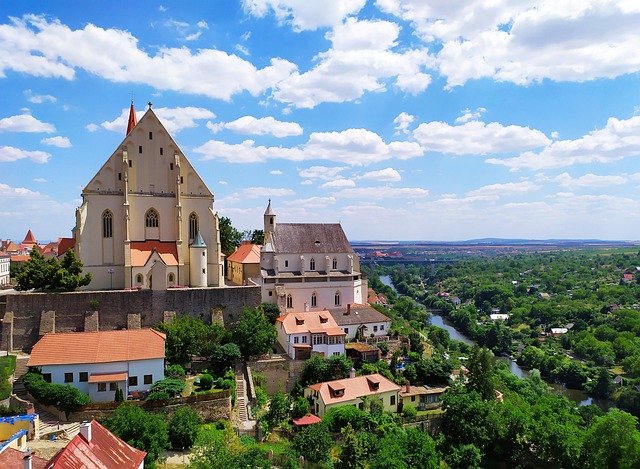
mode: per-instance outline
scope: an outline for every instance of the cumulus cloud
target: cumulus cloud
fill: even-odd
[[[565,172],[551,179],[553,181],[564,187],[572,188],[597,187],[605,187],[615,185],[620,185],[625,184],[628,180],[627,176],[615,175],[596,175],[591,173],[575,178]]]
[[[472,121],[456,126],[452,126],[444,122],[434,121],[427,123],[422,123],[414,130],[413,135],[426,151],[430,151],[460,155],[467,155],[521,151],[544,146],[551,142],[549,138],[539,130],[513,125],[504,125],[494,122],[488,124],[478,121]]]
[[[320,186],[322,188],[336,188],[355,187],[356,185],[354,181],[350,179],[339,178],[339,179],[332,180],[325,183]]]
[[[295,193],[292,189],[286,188],[253,187],[249,187],[242,190],[241,192],[244,197],[251,199],[256,198],[279,197],[295,195]]]
[[[271,135],[278,138],[301,135],[303,131],[302,127],[297,123],[293,122],[285,122],[277,120],[270,116],[262,118],[258,118],[251,116],[244,116],[231,122],[211,123],[207,123],[207,127],[215,133],[223,129],[231,130],[236,133],[247,135]]]
[[[401,180],[401,176],[399,172],[392,168],[389,167],[381,170],[367,172],[358,177],[361,179],[375,180],[385,182],[397,182]]]
[[[297,199],[283,202],[283,205],[292,207],[301,208],[322,208],[328,205],[334,204],[337,200],[333,197],[321,197],[315,196],[309,198],[301,199]]]
[[[215,114],[208,109],[193,107],[178,107],[174,108],[154,108],[154,111],[158,116],[169,133],[173,134],[177,133],[186,128],[196,127],[198,125],[196,121],[206,119],[215,118]],[[111,121],[103,121],[100,125],[107,130],[117,132],[123,132],[127,127],[129,112],[129,108],[123,108],[120,115]],[[144,115],[144,111],[137,111],[138,120]],[[90,124],[92,129],[97,128],[94,124]],[[87,126],[88,130],[93,131]]]
[[[305,169],[301,169],[298,173],[300,177],[305,178],[319,179],[326,180],[332,180],[340,176],[339,175],[346,167],[343,166],[339,167],[313,166]]]
[[[51,133],[55,132],[55,127],[51,124],[40,121],[29,114],[21,114],[0,119],[0,132],[13,132],[36,133]]]
[[[10,146],[2,146],[0,149],[0,162],[12,162],[24,159],[29,159],[37,163],[47,163],[51,156],[49,153],[41,151],[30,151]]]
[[[47,179],[43,178],[34,178],[33,181],[39,183],[46,183],[48,182]]]
[[[634,116],[625,120],[609,118],[604,128],[595,130],[575,140],[558,140],[550,143],[538,152],[528,151],[523,153],[516,157],[503,159],[494,158],[486,159],[487,163],[506,166],[513,171],[525,169],[536,170],[551,168],[559,168],[577,164],[600,163],[608,163],[629,157],[635,157],[640,156],[640,116]]]
[[[32,89],[28,89],[24,91],[25,98],[30,102],[36,104],[40,104],[48,102],[49,103],[56,103],[58,99],[54,96],[50,95],[43,95],[33,94]]]
[[[85,129],[89,131],[90,132],[94,132],[98,130],[101,127],[94,123],[90,123],[85,126]]]
[[[72,147],[72,145],[69,138],[60,136],[54,136],[56,137],[45,138],[41,140],[42,145],[43,144],[60,148],[68,148]]]
[[[337,198],[360,199],[376,200],[397,198],[406,199],[423,198],[429,195],[429,191],[422,188],[399,188],[384,186],[380,187],[345,188],[333,194]]]
[[[486,109],[482,107],[478,107],[475,111],[471,111],[468,107],[461,112],[461,116],[455,119],[455,123],[458,124],[465,123],[471,121],[479,120],[486,111]]]
[[[514,182],[498,184],[487,185],[468,192],[466,196],[473,197],[492,197],[499,198],[503,196],[519,195],[531,193],[539,189],[539,185],[530,181],[523,181],[514,183]]]
[[[393,121],[395,125],[396,134],[403,133],[409,133],[408,127],[412,124],[414,120],[414,116],[409,114],[405,112],[401,112]]]
[[[177,48],[159,47],[153,56],[138,46],[138,39],[129,32],[113,28],[104,29],[89,23],[80,29],[72,29],[58,20],[49,20],[46,16],[26,15],[21,18],[12,18],[9,24],[0,25],[0,79],[9,70],[34,76],[73,79],[78,69],[110,81],[120,83],[142,83],[159,89],[203,95],[228,101],[234,94],[246,91],[255,97],[292,73],[297,66],[285,60],[273,58],[268,66],[258,69],[248,61],[220,50],[203,48],[192,51],[185,47]]]
[[[270,173],[272,175],[281,175],[284,173],[280,170],[271,170]]]
[[[307,143],[294,147],[276,147],[256,146],[254,140],[246,140],[239,144],[230,144],[221,141],[211,140],[194,149],[195,153],[202,154],[204,160],[213,159],[222,159],[229,162],[244,163],[264,162],[269,159],[278,158],[295,161],[320,160],[329,160],[355,166],[373,163],[392,158],[407,159],[423,155],[424,151],[418,143],[397,141],[387,143],[377,134],[365,129],[348,129],[341,132],[315,132],[310,135]]]

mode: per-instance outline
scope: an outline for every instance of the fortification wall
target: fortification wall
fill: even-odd
[[[98,330],[126,329],[129,319],[129,313],[139,315],[141,327],[151,327],[162,322],[166,311],[171,311],[180,316],[185,315],[210,323],[213,317],[222,319],[225,325],[229,326],[236,322],[244,307],[257,307],[260,303],[260,286],[243,286],[241,287],[226,287],[166,290],[158,291],[147,290],[133,291],[86,291],[63,293],[17,293],[6,296],[6,315],[12,313],[13,340],[12,349],[28,351],[45,331],[40,330],[41,324],[51,324],[51,319],[47,317],[41,321],[43,315],[50,315],[54,312],[55,332],[79,332],[85,330],[85,319],[88,311],[97,311]],[[9,345],[8,332],[0,334],[0,350],[6,350]],[[4,320],[1,324],[3,329],[9,329],[9,322]]]

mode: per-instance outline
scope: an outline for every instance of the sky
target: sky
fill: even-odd
[[[83,188],[123,140],[131,99],[141,117],[149,103],[215,196],[214,209],[241,230],[260,228],[268,198],[280,222],[340,222],[350,240],[462,240],[488,237],[540,239],[558,238],[640,240],[640,3],[636,0],[312,0],[21,2],[0,0],[0,238],[21,240],[30,227],[40,242],[70,235]]]

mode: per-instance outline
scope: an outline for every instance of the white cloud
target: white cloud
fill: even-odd
[[[311,185],[313,184],[313,180],[307,179],[308,180],[304,180],[299,184],[304,185]]]
[[[0,149],[0,162],[12,162],[24,159],[29,159],[37,163],[46,163],[51,156],[50,154],[42,151],[30,151],[8,146],[2,146]]]
[[[271,170],[270,173],[272,175],[282,175],[283,173],[282,171],[278,170]]]
[[[431,151],[451,154],[464,155],[495,153],[520,151],[544,146],[551,142],[547,136],[539,130],[513,125],[505,126],[496,122],[487,124],[477,121],[473,121],[457,126],[452,126],[444,122],[432,121],[432,122],[420,124],[413,132],[414,137],[423,147],[427,151]]]
[[[249,187],[242,190],[241,192],[244,197],[249,199],[258,198],[277,197],[281,197],[295,195],[295,193],[292,189],[286,188],[253,187]]]
[[[355,187],[356,185],[354,181],[350,179],[346,179],[340,178],[338,179],[332,180],[325,183],[320,186],[322,188],[336,188]]]
[[[373,200],[381,200],[395,198],[409,199],[418,198],[423,198],[429,195],[429,191],[422,188],[399,188],[384,186],[381,187],[351,188],[343,189],[335,193],[334,196],[338,198],[349,198]]]
[[[9,70],[34,76],[73,79],[77,68],[115,83],[141,83],[163,90],[203,95],[228,101],[234,94],[246,91],[255,96],[261,93],[292,73],[297,67],[290,62],[277,58],[271,59],[270,64],[260,70],[246,60],[217,49],[199,49],[192,51],[185,47],[175,48],[159,47],[153,56],[139,47],[137,38],[128,32],[116,29],[104,29],[91,24],[75,30],[57,20],[48,20],[45,16],[26,15],[22,18],[12,18],[10,24],[0,25],[0,79]]]
[[[245,46],[240,44],[236,44],[235,47],[236,50],[246,56],[249,56],[250,54],[249,49]]]
[[[327,180],[332,180],[337,178],[338,176],[346,167],[333,167],[317,166],[313,166],[308,168],[300,170],[298,173],[300,177],[307,178]]]
[[[38,133],[44,132],[45,133],[50,133],[55,132],[55,127],[51,124],[40,121],[29,114],[21,114],[0,119],[0,132],[15,132]]]
[[[605,187],[615,185],[620,185],[625,184],[628,180],[627,176],[613,175],[597,175],[590,173],[574,179],[572,176],[565,172],[551,179],[553,181],[564,187],[573,188],[596,187]]]
[[[471,191],[467,193],[467,197],[493,197],[497,198],[505,196],[528,194],[537,190],[541,187],[540,186],[530,181],[521,181],[523,182],[512,183],[507,183],[487,185]]]
[[[524,169],[539,170],[547,168],[557,168],[569,166],[575,164],[600,163],[608,163],[629,157],[635,157],[640,156],[640,116],[634,116],[626,120],[621,120],[614,118],[609,118],[604,128],[595,130],[575,140],[561,140],[553,141],[538,152],[529,151],[512,158],[503,159],[491,158],[486,160],[487,163],[506,166],[513,171]]]
[[[45,138],[41,140],[42,145],[43,144],[60,148],[68,148],[73,147],[68,137],[56,136],[55,137]]]
[[[48,182],[47,179],[43,178],[34,178],[33,181],[39,183],[46,183]]]
[[[461,113],[462,114],[460,117],[456,118],[455,123],[458,124],[465,123],[471,121],[476,121],[480,119],[482,115],[486,112],[486,108],[480,107],[473,111],[468,108],[464,109]]]
[[[209,27],[206,21],[202,20],[201,20],[196,23],[197,27],[201,29],[209,29]]]
[[[340,24],[345,17],[356,14],[364,7],[366,0],[315,0],[311,1],[305,0],[242,0],[243,7],[246,12],[257,17],[263,17],[270,12],[274,13],[280,23],[290,23],[295,31],[312,30],[322,27],[329,27]]]
[[[228,182],[223,180],[219,180],[218,183],[218,184],[223,185],[227,185],[228,183]]]
[[[396,141],[386,144],[379,135],[365,129],[348,129],[341,132],[315,132],[310,135],[307,143],[294,147],[275,147],[255,146],[254,140],[246,140],[240,144],[230,144],[221,141],[211,140],[192,150],[196,153],[202,154],[204,160],[215,159],[221,159],[235,163],[246,163],[263,162],[269,159],[279,158],[295,161],[320,160],[329,160],[351,165],[364,165],[381,161],[392,158],[405,159],[421,156],[424,152],[420,145],[414,142],[406,142]]]
[[[158,10],[161,12],[166,12],[168,9],[169,8],[163,5],[159,5]]]
[[[323,208],[336,202],[336,199],[333,197],[321,197],[316,196],[308,198],[292,200],[283,202],[283,206],[288,206],[305,209],[306,208]]]
[[[98,130],[101,127],[94,123],[90,123],[85,126],[85,129],[89,131],[90,132],[94,132]]]
[[[403,91],[415,94],[427,88],[431,78],[424,73],[424,68],[432,62],[427,49],[403,49],[400,53],[393,50],[397,48],[400,28],[396,23],[378,20],[365,20],[359,21],[354,18],[349,18],[343,23],[338,25],[325,35],[332,43],[333,47],[327,51],[318,54],[315,59],[318,64],[309,71],[302,73],[295,71],[274,86],[273,97],[277,100],[299,108],[312,108],[323,102],[341,102],[357,100],[366,92],[381,92],[386,90],[386,81],[395,78],[396,85]]]
[[[173,134],[177,133],[186,128],[192,128],[197,126],[197,120],[208,119],[215,118],[215,114],[208,109],[193,107],[177,107],[175,108],[155,108],[153,109],[169,133]],[[123,108],[120,115],[112,121],[105,121],[100,125],[107,130],[118,132],[124,132],[127,127],[129,112],[129,108]],[[139,120],[144,114],[144,111],[136,111]]]
[[[230,130],[236,133],[247,135],[271,135],[280,138],[284,137],[301,135],[303,131],[302,127],[298,124],[294,122],[285,122],[277,120],[270,116],[262,118],[257,118],[247,115],[230,122],[225,122],[213,124],[207,122],[207,127],[214,132],[224,129]]]
[[[41,104],[46,102],[53,103],[57,103],[57,97],[50,95],[38,95],[33,93],[31,89],[24,90],[24,94],[28,101],[35,104]]]
[[[363,179],[374,180],[385,182],[397,182],[401,180],[401,176],[399,172],[392,168],[389,167],[381,170],[367,172],[360,176],[359,175],[359,179]]]
[[[405,112],[401,112],[393,121],[395,125],[396,134],[399,134],[401,132],[405,134],[409,132],[408,127],[412,124],[414,120],[414,116],[409,114]]]

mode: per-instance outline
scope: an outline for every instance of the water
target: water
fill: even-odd
[[[465,336],[456,329],[451,325],[446,322],[445,318],[439,315],[435,314],[431,314],[429,321],[428,319],[430,325],[434,325],[447,331],[451,339],[457,340],[471,346],[475,344],[475,342]]]

